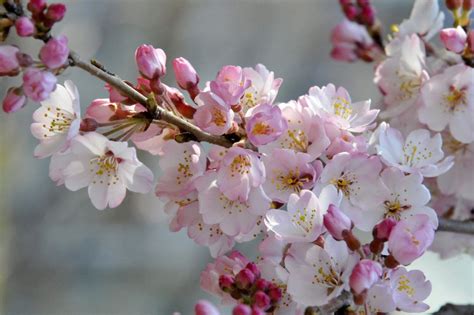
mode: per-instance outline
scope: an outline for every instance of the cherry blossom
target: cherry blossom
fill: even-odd
[[[430,281],[426,280],[425,275],[420,270],[414,270],[408,271],[403,267],[399,267],[390,273],[390,284],[393,290],[392,295],[397,308],[398,309],[405,312],[423,312],[428,310],[429,306],[422,302],[428,297],[431,292],[431,285]]]
[[[84,135],[77,135],[71,142],[71,150],[67,153],[69,161],[64,169],[62,169],[62,174],[65,186],[70,190],[74,191],[88,186],[88,190],[89,196],[94,206],[100,210],[104,209],[108,206],[112,208],[116,207],[122,203],[126,193],[126,189],[140,193],[146,193],[151,190],[153,182],[153,175],[151,171],[137,159],[135,149],[127,147],[127,143],[110,141],[103,136],[97,133],[92,132]],[[51,160],[52,163],[59,160]]]
[[[252,113],[251,109],[260,104],[273,104],[283,80],[280,78],[275,78],[273,71],[269,71],[263,64],[258,64],[253,68],[247,67],[242,70],[243,76],[250,84],[245,90],[240,103],[243,108],[244,113],[248,116]]]
[[[336,60],[352,62],[360,58],[364,60],[372,60],[373,56],[371,51],[374,47],[374,43],[373,40],[368,33],[365,27],[345,19],[337,25],[331,32],[331,42],[333,46],[330,56]]]
[[[253,145],[258,146],[267,144],[275,140],[283,134],[287,129],[287,122],[283,117],[279,107],[264,103],[253,108],[251,116],[246,123],[246,130],[249,140]]]
[[[409,35],[415,33],[421,36],[426,40],[428,40],[441,30],[444,20],[444,13],[440,11],[439,5],[438,1],[434,1],[416,0],[410,15],[410,18],[403,21],[399,26],[399,36]]]
[[[426,177],[435,177],[446,172],[453,164],[453,157],[450,156],[443,159],[444,155],[442,148],[442,139],[440,133],[431,137],[430,132],[425,129],[414,130],[407,136],[405,140],[399,131],[386,125],[383,125],[379,135],[379,144],[377,147],[378,153],[385,164],[395,167],[407,173],[419,172]]]
[[[236,66],[228,65],[221,68],[218,73],[216,79],[210,82],[210,88],[212,92],[219,96],[228,106],[237,105],[240,103],[240,100],[243,95],[245,90],[251,85],[251,82],[243,76],[243,72],[241,66]]]
[[[64,86],[58,84],[54,92],[49,95],[49,98],[41,102],[41,106],[34,112],[33,117],[34,121],[31,126],[31,132],[40,142],[34,151],[34,155],[39,158],[44,158],[50,156],[55,153],[65,150],[69,145],[70,141],[79,133],[80,121],[80,110],[79,95],[76,87],[72,81],[65,81]]]
[[[230,108],[219,96],[209,91],[200,93],[196,98],[196,101],[199,106],[196,111],[193,118],[197,126],[206,131],[213,134],[220,135],[224,134],[230,129],[234,115],[233,111]]]

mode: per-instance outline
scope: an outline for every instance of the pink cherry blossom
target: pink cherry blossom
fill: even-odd
[[[15,26],[18,36],[22,37],[26,37],[31,36],[34,34],[35,30],[35,26],[32,20],[25,16],[23,16],[18,18],[15,22]]]
[[[204,154],[201,145],[195,142],[179,143],[171,139],[165,143],[162,149],[162,155],[159,161],[160,167],[163,173],[160,177],[156,186],[156,195],[162,197],[178,197],[183,196],[190,192],[194,189],[194,183],[197,178],[203,174],[206,168],[206,158]]]
[[[308,94],[302,97],[300,101],[306,106],[310,108],[314,113],[333,123],[341,129],[351,132],[363,132],[370,128],[378,114],[379,110],[374,109],[370,110],[370,100],[363,101],[352,103],[349,93],[342,87],[337,88],[332,84],[320,88],[316,86],[310,88]]]
[[[393,298],[397,308],[398,309],[405,312],[424,312],[428,310],[429,306],[422,302],[431,294],[431,282],[426,279],[424,274],[419,270],[414,270],[408,271],[403,267],[399,267],[392,271],[389,276],[391,285],[393,290]]]
[[[308,249],[302,263],[292,262],[294,259],[291,255],[285,260],[285,264],[289,272],[288,286],[288,290],[294,301],[305,306],[317,306],[326,304],[333,298],[339,296],[343,289],[348,287],[347,283],[352,270],[358,260],[356,256],[349,253],[345,243],[337,241],[328,236],[324,249],[316,245],[314,245]]]
[[[210,87],[211,91],[220,97],[226,104],[230,106],[239,104],[240,100],[243,95],[245,90],[250,86],[250,81],[244,78],[243,75],[242,68],[238,66],[227,65],[221,68],[218,73],[216,79],[210,82]]]
[[[444,22],[444,13],[440,11],[439,5],[438,1],[434,1],[416,0],[410,15],[410,19],[405,19],[399,26],[399,36],[409,35],[415,33],[421,36],[426,40],[430,40],[433,36],[441,30]]]
[[[135,54],[135,60],[139,71],[142,76],[150,80],[158,78],[166,74],[166,56],[165,52],[161,49],[155,48],[151,45],[143,44],[136,49]]]
[[[220,313],[215,306],[211,303],[205,300],[200,300],[195,306],[195,315],[220,315]]]
[[[40,53],[40,58],[43,63],[50,69],[55,69],[59,68],[65,64],[69,55],[68,40],[66,36],[60,35],[52,38],[41,48]]]
[[[267,144],[275,140],[283,134],[287,129],[287,122],[282,116],[281,109],[277,106],[273,106],[266,103],[254,107],[252,111],[252,116],[249,117],[246,123],[246,130],[249,141],[255,146],[259,146]]]
[[[237,200],[244,202],[247,200],[251,189],[260,186],[265,179],[265,169],[263,164],[255,152],[245,149],[237,147],[231,147],[223,157],[218,171],[217,172],[217,184],[220,191],[230,200]]]
[[[432,137],[427,129],[420,129],[410,132],[405,140],[399,131],[383,123],[379,136],[379,144],[377,147],[378,153],[383,161],[386,165],[395,167],[407,173],[419,172],[426,177],[435,177],[446,172],[453,164],[453,157],[451,156],[444,158],[444,153],[442,150],[442,139],[440,134],[437,134]]]
[[[126,189],[140,193],[146,193],[151,190],[153,182],[153,173],[137,159],[135,148],[128,148],[127,143],[110,141],[106,137],[94,132],[83,135],[77,135],[71,142],[71,149],[67,154],[70,161],[62,171],[62,176],[65,186],[70,190],[75,191],[88,186],[88,190],[89,196],[94,206],[100,210],[104,209],[108,206],[112,208],[116,207],[122,203],[126,193]],[[52,160],[62,163],[64,159]],[[57,167],[53,165],[50,167],[54,169]]]
[[[199,193],[199,210],[203,217],[203,221],[207,224],[219,224],[220,229],[226,234],[230,236],[236,236],[242,233],[247,233],[253,229],[256,225],[261,216],[265,214],[270,207],[270,201],[263,191],[261,187],[253,188],[250,190],[247,201],[232,200],[228,199],[220,190],[217,183],[218,176],[214,171],[210,171],[196,180],[195,185]]]
[[[196,111],[193,117],[194,121],[198,127],[212,134],[221,135],[229,131],[234,117],[234,113],[226,103],[217,95],[209,91],[200,93],[196,98],[196,101],[199,106]]]
[[[401,220],[391,231],[388,242],[388,247],[391,254],[398,262],[404,265],[408,265],[423,254],[433,241],[434,237],[434,227],[428,215],[424,214],[417,214],[407,219]]]
[[[10,88],[5,96],[3,100],[2,105],[3,110],[7,113],[12,113],[17,111],[24,107],[26,104],[26,98],[24,95],[22,90],[17,88]]]
[[[357,295],[362,293],[366,290],[368,290],[381,278],[383,270],[381,265],[377,262],[369,259],[364,259],[359,261],[353,269],[349,280],[349,284],[353,293],[357,294]]]
[[[20,69],[20,65],[18,60],[16,56],[19,51],[17,47],[9,45],[2,45],[0,48],[0,76],[6,76],[4,75],[12,76],[17,75]]]
[[[317,177],[317,173],[311,162],[311,158],[308,154],[286,149],[275,149],[271,155],[264,155],[263,160],[266,170],[266,180],[263,185],[265,191],[271,199],[280,202],[287,202],[291,193],[298,193],[304,189],[311,189]]]
[[[35,68],[28,68],[23,75],[23,90],[26,96],[32,100],[36,102],[40,102],[46,100],[54,89],[55,89],[57,80],[55,76],[51,72],[45,71]]]
[[[244,79],[250,82],[249,86],[245,91],[240,103],[246,116],[251,114],[251,109],[260,104],[273,104],[283,80],[280,78],[275,78],[273,71],[269,71],[263,64],[258,64],[253,68],[247,67],[242,70]]]
[[[422,105],[418,111],[418,116],[421,122],[427,124],[430,129],[434,131],[442,131],[448,124],[450,131],[455,139],[462,142],[467,143],[474,141],[474,124],[471,123],[474,119],[474,69],[463,64],[459,64],[445,69],[443,73],[434,76],[425,84],[421,90],[421,96]]]
[[[33,117],[34,121],[31,126],[31,132],[40,142],[34,152],[35,157],[44,158],[58,152],[64,151],[69,146],[70,142],[75,136],[79,134],[80,120],[80,106],[79,95],[76,87],[72,81],[65,81],[64,86],[58,84],[54,92],[51,93],[47,99],[41,102],[41,106],[34,112]]]
[[[271,155],[273,150],[277,148],[288,149],[309,154],[312,160],[318,158],[330,144],[329,140],[325,132],[323,123],[321,118],[314,114],[310,109],[303,106],[298,102],[290,101],[291,102],[279,104],[283,117],[287,122],[288,128],[281,136],[274,141],[266,145],[259,147],[259,151]]]
[[[336,60],[352,62],[360,58],[367,60],[372,59],[371,53],[374,43],[367,31],[365,27],[345,19],[334,28],[331,33],[331,42],[333,46],[331,53],[331,57]]]
[[[455,28],[447,28],[443,29],[440,33],[440,38],[446,49],[447,49],[456,53],[461,53],[466,45],[467,35],[463,28],[460,25]]]
[[[323,223],[323,218],[331,204],[339,205],[340,201],[340,196],[332,185],[324,188],[318,198],[314,193],[308,190],[303,190],[298,194],[294,194],[290,195],[287,206],[288,210],[273,209],[268,211],[265,218],[265,223],[268,229],[275,233],[279,239],[289,242],[312,242],[316,240],[319,235],[325,231]]]

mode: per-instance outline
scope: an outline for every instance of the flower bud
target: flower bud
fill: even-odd
[[[91,118],[85,118],[81,120],[80,127],[80,131],[86,132],[90,132],[94,131],[98,128],[98,124],[97,121]]]
[[[248,269],[244,268],[237,274],[235,278],[235,282],[238,288],[243,289],[248,289],[252,286],[256,279],[255,275]]]
[[[462,0],[447,0],[445,1],[446,7],[450,10],[456,10],[460,8],[462,4]]]
[[[343,7],[343,9],[344,13],[348,20],[353,21],[355,20],[359,13],[358,11],[359,11],[355,5],[350,4]]]
[[[10,113],[18,111],[20,109],[25,106],[26,102],[26,98],[23,94],[21,88],[10,88],[7,93],[2,103],[3,109],[6,113]]]
[[[135,56],[136,62],[138,69],[142,76],[150,80],[157,79],[162,76],[166,74],[166,56],[165,52],[161,49],[156,49],[151,45],[145,45],[145,44],[138,47],[135,52]]]
[[[46,12],[46,18],[51,21],[56,22],[58,22],[62,20],[65,15],[66,11],[66,7],[64,4],[60,3],[54,3],[49,6]]]
[[[56,77],[52,73],[48,71],[43,71],[36,68],[28,68],[23,75],[23,89],[26,96],[36,102],[40,102],[48,98],[51,92],[55,89],[57,81]]]
[[[4,75],[12,76],[17,75],[20,69],[20,65],[16,55],[20,51],[17,47],[9,45],[0,46],[0,76],[6,76]]]
[[[352,222],[343,212],[338,209],[335,205],[331,204],[328,209],[327,213],[325,214],[323,219],[324,225],[330,234],[337,240],[343,240],[342,232],[345,230],[352,230]]]
[[[51,38],[40,50],[40,58],[43,63],[50,69],[56,69],[64,65],[66,62],[69,54],[68,41],[67,37],[63,35],[59,35],[61,36]]]
[[[260,278],[256,281],[255,285],[257,290],[265,291],[269,288],[270,282],[264,279],[264,278]]]
[[[25,53],[19,52],[16,55],[18,61],[20,66],[26,68],[31,66],[34,62],[33,58],[29,55]]]
[[[42,12],[46,7],[47,6],[46,1],[47,0],[30,0],[28,4],[27,5],[28,10],[34,14],[38,14]]]
[[[474,0],[464,0],[463,3],[463,10],[466,11],[470,11],[474,6]]]
[[[397,224],[396,220],[392,218],[387,218],[382,221],[375,226],[373,230],[373,234],[374,238],[383,242],[387,241],[389,237],[393,227]]]
[[[219,276],[219,286],[223,291],[227,292],[231,290],[233,285],[234,285],[234,277],[228,274],[224,274]]]
[[[361,12],[360,17],[364,24],[371,26],[372,25],[375,23],[375,10],[373,6],[368,5],[363,7],[362,8]]]
[[[209,302],[205,300],[199,300],[197,304],[195,306],[195,315],[220,315],[219,311],[217,309],[214,305]]]
[[[24,16],[18,18],[15,22],[15,26],[18,36],[22,37],[26,37],[31,36],[34,34],[35,30],[35,26],[33,22],[28,17]]]
[[[261,309],[266,310],[271,304],[271,300],[269,296],[265,293],[262,291],[257,291],[254,295],[254,305]]]
[[[251,262],[249,262],[246,266],[245,268],[249,270],[254,274],[256,278],[259,278],[260,276],[260,271],[258,267],[255,263]]]
[[[408,219],[399,221],[395,227],[391,231],[388,241],[388,245],[389,251],[396,261],[404,265],[408,265],[423,254],[433,241],[434,237],[434,228],[428,216],[424,214],[417,214]]]
[[[282,292],[280,288],[278,286],[274,285],[275,286],[271,286],[268,291],[268,295],[273,303],[277,303],[281,300],[282,296]]]
[[[235,306],[232,312],[232,315],[252,315],[252,310],[250,307],[250,306],[244,304],[240,304],[236,306]]]
[[[255,315],[266,315],[267,313],[263,310],[257,307],[258,306],[253,306],[252,309],[252,313],[250,314]]]
[[[182,57],[180,57],[173,60],[173,68],[176,76],[176,80],[179,86],[183,89],[187,90],[192,88],[196,86],[199,82],[199,77],[196,71],[193,67],[189,62],[189,61]]]
[[[377,262],[367,259],[363,259],[357,263],[352,272],[349,280],[349,284],[353,293],[357,295],[362,293],[365,290],[369,289],[381,278],[383,270],[381,265]]]
[[[457,28],[449,28],[443,29],[440,33],[440,38],[446,49],[452,51],[456,53],[462,53],[466,44],[467,35],[462,27],[458,26]]]
[[[473,55],[474,53],[474,30],[470,30],[467,36],[467,42],[469,50]]]

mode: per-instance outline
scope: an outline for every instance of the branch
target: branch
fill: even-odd
[[[341,308],[350,304],[352,297],[351,293],[347,291],[343,291],[339,296],[333,299],[323,306],[315,307],[308,308],[305,313],[312,314],[324,315],[328,315],[332,314]]]
[[[440,308],[437,312],[433,313],[435,315],[470,315],[474,314],[474,305],[456,305],[448,303]]]
[[[452,220],[441,218],[439,218],[439,225],[437,231],[454,232],[459,233],[470,234],[474,234],[474,221],[464,221]]]
[[[134,101],[143,105],[148,108],[149,106],[147,97],[143,95],[118,77],[110,74],[101,69],[94,64],[82,61],[77,53],[71,51],[69,57],[72,66],[75,66],[98,78],[103,81],[108,83],[122,93]],[[186,131],[194,135],[198,141],[206,142],[224,147],[231,147],[233,143],[224,137],[212,135],[203,131],[191,123],[162,108],[157,108],[156,113],[157,119],[162,120],[176,126],[181,130]]]

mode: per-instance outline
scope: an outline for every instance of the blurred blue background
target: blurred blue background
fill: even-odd
[[[211,297],[199,289],[199,273],[211,259],[206,248],[200,248],[187,238],[184,232],[169,233],[161,202],[152,194],[146,196],[128,194],[125,202],[116,209],[98,211],[92,207],[85,189],[75,193],[54,185],[48,178],[48,160],[36,160],[31,156],[36,142],[28,130],[35,104],[31,104],[21,112],[10,115],[0,114],[0,207],[0,313],[12,315],[107,314],[170,314],[177,310],[184,315],[191,314],[196,299]],[[262,62],[284,80],[277,101],[284,101],[297,98],[313,85],[323,85],[330,82],[346,87],[354,100],[372,98],[376,107],[381,98],[373,83],[373,64],[352,64],[336,63],[329,58],[331,29],[342,17],[336,0],[78,0],[66,1],[69,9],[65,19],[55,30],[55,34],[64,33],[70,38],[70,46],[85,58],[94,57],[123,78],[134,80],[137,74],[133,56],[135,48],[142,43],[149,43],[166,51],[169,61],[178,56],[188,58],[200,73],[202,82],[212,79],[222,64],[249,66]],[[473,303],[473,259],[464,255],[442,262],[435,254],[427,254],[413,266],[426,271],[433,284],[433,293],[429,300],[433,311],[446,302]],[[102,83],[77,69],[69,69],[60,80],[71,79],[79,86],[83,110],[94,98],[107,97]],[[385,26],[399,22],[410,13],[412,1],[374,1]],[[13,33],[8,42],[19,44],[26,51],[35,52],[41,46],[32,39],[18,41]],[[156,158],[142,153],[140,158],[158,174]],[[0,86],[1,96],[17,79],[2,79]],[[174,85],[171,65],[168,61],[169,74],[164,81]]]

